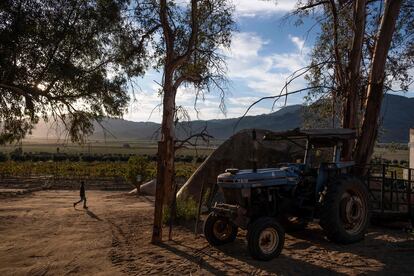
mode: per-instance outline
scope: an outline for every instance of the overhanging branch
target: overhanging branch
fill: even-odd
[[[233,128],[233,132],[234,132],[241,121],[255,105],[265,100],[272,99],[273,99],[276,101],[281,98],[290,95],[299,93],[307,90],[316,89],[326,88],[327,89],[332,89],[332,87],[322,86],[311,86],[313,87],[309,87],[301,89],[300,89],[283,94],[273,96],[269,96],[263,97],[259,99],[249,106],[243,115],[238,120]]]
[[[196,147],[197,146],[197,142],[192,142],[193,139],[196,139],[201,138],[204,142],[208,142],[209,140],[210,139],[215,138],[209,134],[208,135],[207,129],[207,125],[206,125],[201,132],[191,135],[190,136],[183,140],[177,140],[175,141],[176,145],[175,146],[175,150],[177,150],[184,147],[187,144],[191,146]]]

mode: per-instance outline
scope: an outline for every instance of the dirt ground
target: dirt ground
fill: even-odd
[[[271,274],[286,275],[330,275],[349,274],[414,275],[414,235],[398,229],[371,228],[365,240],[357,244],[345,246],[336,245],[327,241],[317,225],[312,225],[306,230],[286,237],[285,248],[279,258],[268,262],[255,261],[248,255],[243,231],[240,233],[235,243],[218,248],[210,247],[203,237],[196,238],[191,231],[183,227],[174,228],[174,241],[168,241],[158,246],[150,244],[153,204],[151,198],[129,196],[122,192],[87,191],[89,210],[83,210],[81,206],[74,209],[71,203],[78,199],[78,191],[41,191],[27,196],[4,199],[0,199],[0,275],[64,275],[68,274],[89,275],[143,275],[147,274],[166,275],[217,275],[232,274],[267,275]]]

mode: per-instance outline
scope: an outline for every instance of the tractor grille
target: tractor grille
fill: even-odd
[[[229,204],[242,206],[243,205],[243,201],[241,191],[241,189],[236,189],[222,188],[223,196],[224,194],[225,203]]]

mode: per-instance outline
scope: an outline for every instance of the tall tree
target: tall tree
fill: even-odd
[[[122,25],[121,10],[125,8],[125,0],[97,0],[93,1],[77,0],[46,0],[42,1],[32,0],[3,0],[0,5],[0,144],[23,138],[42,117],[46,121],[54,118],[64,124],[73,141],[80,141],[93,130],[92,120],[99,120],[106,116],[122,116],[129,98],[126,90],[124,72],[118,68],[119,58],[118,38]]]
[[[384,91],[385,69],[389,48],[390,48],[395,26],[400,12],[402,0],[386,0],[384,4],[385,6],[374,47],[373,52],[372,63],[368,80],[367,91],[367,96],[364,105],[365,112],[364,114],[362,127],[355,154],[355,159],[358,164],[365,164],[370,160],[373,150],[378,131],[378,120]]]
[[[377,1],[351,0],[339,1],[332,0],[326,1],[310,1],[300,3],[296,13],[307,17],[312,9],[319,9],[324,12],[313,13],[320,24],[321,30],[311,56],[313,66],[307,78],[312,86],[317,86],[322,84],[334,87],[330,97],[334,103],[338,103],[332,110],[338,115],[343,127],[358,129],[359,133],[357,143],[352,142],[344,146],[344,156],[349,159],[352,155],[359,165],[363,166],[370,161],[378,131],[378,123],[383,94],[390,91],[395,91],[397,85],[403,91],[407,91],[414,78],[410,72],[414,67],[413,49],[414,45],[414,6],[406,1]],[[326,97],[325,91],[315,90],[311,94],[317,102],[320,96]],[[334,60],[334,66],[325,60]]]
[[[349,56],[349,62],[346,71],[347,82],[345,94],[344,107],[344,111],[342,125],[345,128],[356,129],[358,126],[358,103],[360,102],[359,95],[360,70],[360,66],[362,57],[364,33],[365,33],[365,21],[366,16],[365,12],[366,6],[366,0],[357,0],[353,2],[352,32],[353,34],[352,39],[352,43]],[[354,141],[348,141],[344,146],[343,155],[346,160],[350,160],[352,155],[352,151],[355,145]]]
[[[179,86],[190,85],[194,86],[196,99],[212,89],[220,91],[222,97],[224,96],[225,72],[225,66],[223,58],[220,52],[220,48],[230,46],[231,33],[233,29],[232,7],[228,0],[193,0],[184,2],[161,0],[137,0],[130,19],[129,26],[130,30],[129,43],[124,44],[125,52],[131,55],[130,63],[145,66],[152,66],[163,73],[160,93],[162,97],[162,113],[161,138],[158,149],[157,186],[154,220],[153,242],[161,242],[162,232],[161,217],[164,204],[170,205],[175,196],[174,177],[174,156],[177,145],[177,140],[175,136],[175,126],[180,116],[179,111],[182,109],[176,106],[176,98]]]

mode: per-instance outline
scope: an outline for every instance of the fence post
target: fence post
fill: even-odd
[[[204,180],[202,183],[201,190],[199,196],[199,200],[198,204],[197,215],[195,225],[195,229],[194,231],[196,238],[198,234],[198,226],[200,218],[202,203],[204,191],[204,182],[205,184]]]
[[[411,221],[413,225],[412,225],[414,228],[414,216],[412,208],[412,193],[411,184],[412,186],[411,180],[411,176],[413,169],[409,168],[408,169],[408,175],[407,192],[407,197],[408,203],[407,201],[408,207],[408,213],[411,217]]]
[[[382,169],[382,176],[381,193],[381,205],[380,203],[381,208],[381,212],[383,215],[384,211],[384,190],[386,175],[386,164],[383,164]]]
[[[391,171],[391,175],[390,196],[390,204],[391,210],[394,210],[393,198],[394,192],[394,188],[396,187],[395,183],[396,175],[396,171]]]

